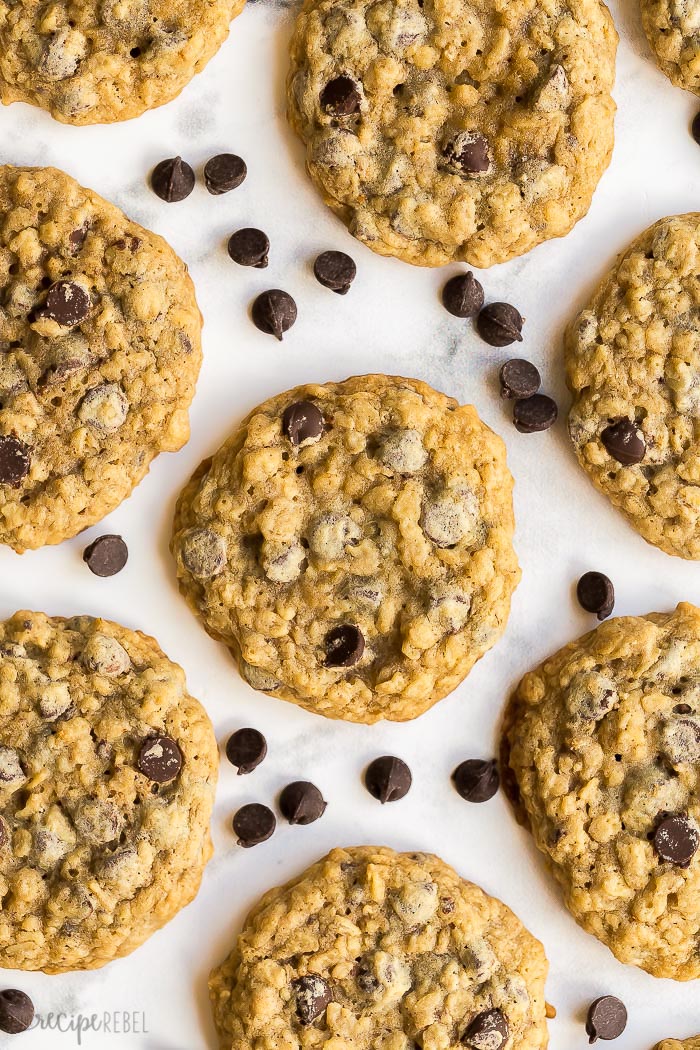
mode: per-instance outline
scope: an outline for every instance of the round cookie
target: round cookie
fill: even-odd
[[[520,575],[513,547],[512,485],[502,441],[480,421],[475,411],[415,380],[369,374],[335,384],[302,386],[272,398],[253,411],[212,459],[203,463],[179,498],[172,542],[181,590],[210,633],[232,649],[244,678],[254,687],[327,716],[361,722],[413,719],[455,688],[504,631],[513,591]]]
[[[694,0],[640,0],[643,26],[659,67],[675,85],[700,94],[700,15]]]
[[[188,411],[201,361],[201,319],[186,266],[161,238],[130,221],[116,208],[57,169],[0,167],[0,541],[20,552],[74,536],[112,511],[147,473],[152,459],[162,451],[177,451],[189,437]]]
[[[292,41],[288,93],[289,119],[306,146],[308,172],[325,200],[358,239],[377,252],[420,265],[439,266],[459,259],[484,268],[522,254],[546,239],[565,235],[588,210],[594,190],[612,155],[615,106],[612,97],[617,37],[608,9],[598,0],[555,0],[545,5],[529,0],[498,4],[483,0],[305,0]]]
[[[563,890],[566,904],[579,925],[600,939],[621,962],[637,965],[654,976],[686,981],[700,977],[700,647],[700,608],[681,603],[674,613],[613,619],[567,646],[522,679],[507,709],[503,737],[503,779],[520,819],[527,825]]]
[[[437,857],[424,853],[398,854],[389,848],[357,847],[335,850],[288,885],[268,892],[249,916],[232,954],[210,976],[210,991],[221,1050],[271,1050],[328,1046],[368,1050],[408,1050],[419,1045],[427,1050],[543,1050],[547,1045],[544,988],[548,966],[542,946],[507,907],[463,879]]]
[[[154,639],[109,622],[85,616],[63,619],[22,611],[0,625],[0,883],[3,905],[0,915],[0,967],[53,973],[95,968],[132,951],[194,898],[212,850],[209,831],[218,764],[217,746],[211,724],[202,706],[187,693],[183,670],[164,656]]]
[[[38,0],[0,0],[0,100],[6,104],[21,100],[48,110],[57,120],[76,125],[109,123],[128,119],[173,100],[214,55],[228,35],[230,21],[243,9],[245,0],[62,0],[47,5]]]
[[[617,506],[645,539],[670,554],[691,559],[700,559],[700,445],[696,425],[700,394],[696,376],[700,367],[700,325],[697,288],[700,277],[700,212],[662,219],[646,231],[622,254],[589,303],[572,324],[566,337],[567,379],[574,398],[569,417],[570,433],[579,461],[599,489]]]
[[[665,1040],[658,1044],[655,1050],[700,1050],[700,1035],[698,1036],[689,1038],[685,1040],[681,1040],[671,1039]]]

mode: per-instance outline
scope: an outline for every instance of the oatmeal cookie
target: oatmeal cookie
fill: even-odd
[[[665,1040],[658,1044],[655,1050],[700,1050],[700,1035],[698,1036],[689,1038],[685,1040],[681,1040],[671,1039]]]
[[[644,29],[659,66],[674,84],[700,95],[700,9],[694,0],[640,0]]]

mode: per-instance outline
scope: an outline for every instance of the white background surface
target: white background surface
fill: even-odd
[[[568,916],[531,843],[500,796],[482,807],[465,804],[451,788],[449,773],[463,758],[493,754],[497,721],[506,695],[526,669],[595,623],[574,603],[574,581],[588,568],[606,571],[616,584],[618,614],[666,610],[682,599],[700,602],[700,566],[671,558],[646,545],[593,488],[576,463],[562,421],[546,435],[518,435],[497,392],[497,369],[510,354],[479,343],[468,325],[443,311],[437,293],[451,271],[422,270],[374,256],[326,212],[304,175],[302,151],[285,125],[283,87],[292,9],[262,1],[248,5],[218,56],[177,101],[134,122],[108,127],[70,129],[21,104],[0,112],[0,162],[58,165],[122,207],[130,216],[166,236],[191,267],[205,321],[205,360],[192,413],[193,439],[177,456],[162,455],[130,500],[82,538],[20,557],[0,549],[0,616],[22,608],[102,615],[157,635],[166,652],[185,667],[191,691],[206,704],[222,746],[234,728],[254,724],[269,738],[269,758],[253,775],[239,778],[223,759],[214,824],[216,851],[196,901],[133,955],[94,973],[57,976],[5,973],[0,980],[30,992],[40,1012],[144,1011],[148,1035],[85,1034],[82,1045],[108,1050],[215,1050],[206,989],[207,973],[229,952],[245,913],[263,891],[295,875],[333,846],[366,843],[435,851],[464,874],[507,902],[545,944],[552,965],[547,997],[559,1010],[550,1027],[552,1050],[583,1050],[585,1009],[601,993],[615,993],[626,1001],[631,1020],[618,1050],[649,1050],[657,1039],[700,1032],[700,990],[625,968]],[[240,680],[226,651],[210,640],[179,597],[167,545],[175,495],[201,458],[213,451],[245,412],[273,393],[300,382],[336,380],[370,370],[418,377],[477,407],[485,420],[505,437],[516,485],[517,547],[523,570],[506,635],[455,693],[413,724],[366,727],[330,722],[254,692]],[[566,408],[561,345],[562,328],[619,251],[649,223],[667,214],[700,208],[700,150],[687,131],[698,101],[670,85],[653,64],[640,26],[636,0],[617,0],[612,8],[621,37],[616,95],[619,108],[615,155],[587,217],[566,240],[543,245],[529,256],[481,274],[489,300],[510,299],[527,318],[522,353],[540,366],[545,388]],[[306,829],[280,824],[272,840],[247,852],[237,847],[229,825],[235,808],[251,800],[271,804],[285,783],[301,777],[316,781],[329,803],[325,817]],[[208,195],[200,182],[188,201],[166,206],[147,189],[146,174],[158,160],[179,152],[197,168],[222,149],[241,154],[250,172],[242,188],[218,199]],[[382,808],[363,789],[360,775],[369,760],[387,752],[404,757],[414,772],[414,788],[405,800]],[[282,345],[255,330],[246,313],[256,292],[275,286],[288,289],[299,303],[299,320]],[[105,531],[122,532],[131,550],[127,568],[111,581],[94,578],[80,559],[87,541]],[[315,283],[310,267],[316,254],[331,247],[351,252],[358,263],[358,278],[348,297],[338,297]],[[225,254],[229,233],[246,224],[264,227],[273,243],[267,271],[240,269]],[[78,1045],[74,1033],[32,1032],[19,1037],[0,1036],[0,1045],[60,1050]]]

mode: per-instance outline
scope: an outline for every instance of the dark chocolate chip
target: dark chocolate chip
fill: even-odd
[[[698,112],[694,118],[691,125],[691,132],[694,139],[696,143],[700,144],[700,112]]]
[[[19,1034],[26,1031],[33,1022],[35,1010],[31,998],[25,993],[17,989],[6,989],[0,992],[0,1031],[10,1034]]]
[[[320,791],[314,784],[304,781],[299,781],[287,785],[281,793],[279,803],[282,814],[291,825],[308,825],[319,819],[325,812],[327,805]]]
[[[10,435],[1,435],[0,440],[0,484],[5,484],[17,488],[29,473],[31,461],[29,448],[19,439]]]
[[[63,280],[55,283],[48,290],[45,302],[39,312],[41,316],[47,317],[63,327],[70,328],[80,324],[88,315],[91,303],[89,295],[81,285],[73,282]]]
[[[519,432],[527,434],[545,431],[551,428],[557,420],[558,414],[558,409],[555,401],[547,395],[537,394],[530,397],[516,400],[514,405],[513,416],[514,425]]]
[[[626,1028],[628,1015],[626,1008],[622,1002],[614,996],[606,995],[594,1001],[589,1008],[586,1023],[586,1032],[589,1037],[589,1043],[593,1044],[599,1039],[612,1040],[620,1036]]]
[[[294,446],[299,446],[319,440],[325,429],[325,421],[321,411],[314,403],[307,401],[300,401],[292,404],[285,409],[282,420],[282,431]]]
[[[298,1018],[302,1025],[308,1025],[323,1014],[332,1000],[332,993],[329,984],[322,978],[314,974],[296,978],[291,984],[296,1000],[296,1010]]]
[[[262,804],[254,803],[244,806],[237,811],[233,819],[233,830],[237,837],[238,845],[244,848],[249,848],[268,840],[274,832],[276,827],[276,818],[270,809]]]
[[[364,779],[366,788],[371,795],[383,804],[402,799],[409,792],[412,782],[412,774],[407,764],[397,757],[391,756],[383,756],[374,760],[366,769]]]
[[[267,755],[267,744],[264,735],[254,728],[243,728],[231,734],[226,745],[226,754],[230,763],[238,768],[238,775],[249,774],[260,765]]]
[[[663,818],[655,829],[653,841],[657,853],[661,859],[682,868],[687,868],[690,864],[700,845],[700,832],[694,822],[684,815],[674,815]]]
[[[228,253],[231,259],[240,265],[262,269],[268,266],[270,243],[269,239],[263,231],[255,228],[244,228],[235,232],[230,238],[228,244]]]
[[[326,654],[325,663],[326,667],[347,667],[352,666],[358,662],[362,656],[365,648],[365,641],[362,632],[358,626],[349,623],[339,625],[328,632],[325,638],[325,648]]]
[[[361,103],[361,95],[357,83],[346,75],[342,75],[327,83],[320,95],[320,103],[323,110],[330,115],[338,117],[348,116],[359,112]]]
[[[487,173],[491,166],[488,143],[485,137],[478,133],[462,133],[444,147],[443,153],[450,165],[460,169],[465,175],[479,175]]]
[[[284,334],[291,328],[297,320],[297,307],[295,301],[287,292],[277,289],[273,289],[262,293],[255,299],[252,308],[252,318],[254,323],[259,330],[267,334],[273,335],[281,342]]]
[[[152,782],[162,784],[167,783],[175,779],[181,770],[183,762],[182,754],[178,745],[171,737],[164,735],[155,735],[148,738],[142,743],[137,760],[137,768]]]
[[[483,307],[478,317],[477,328],[483,340],[490,345],[497,347],[507,346],[516,341],[522,341],[522,335],[523,319],[518,310],[511,305],[506,303],[496,302]]]
[[[207,162],[204,168],[204,179],[206,187],[210,194],[215,195],[224,194],[240,186],[247,176],[247,167],[242,158],[233,154],[225,153],[213,157]]]
[[[83,225],[70,233],[68,238],[70,254],[74,257],[78,255],[86,240],[89,227],[86,222]]]
[[[477,315],[484,305],[484,291],[482,286],[471,271],[454,277],[447,282],[442,291],[442,302],[446,310],[453,315],[462,318],[469,318]]]
[[[476,1016],[469,1025],[462,1039],[462,1043],[474,1050],[499,1050],[507,1041],[509,1037],[509,1027],[506,1019],[501,1010],[495,1008],[484,1011]]]
[[[338,294],[345,295],[349,290],[356,276],[357,271],[355,261],[345,253],[333,250],[324,252],[317,257],[314,266],[314,274],[319,283]]]
[[[460,796],[467,801],[475,803],[482,803],[488,801],[497,793],[499,786],[499,776],[497,762],[493,760],[481,760],[473,759],[462,762],[453,772],[452,779],[455,787]]]
[[[151,175],[151,186],[156,195],[165,202],[170,203],[182,201],[190,195],[195,185],[195,173],[190,165],[179,156],[163,160],[155,167]]]
[[[110,577],[120,572],[126,564],[128,559],[128,547],[120,535],[108,534],[98,537],[83,551],[83,559],[94,574],[100,577]]]
[[[613,610],[615,597],[613,584],[607,576],[599,572],[589,571],[580,578],[577,585],[577,598],[582,608],[588,612],[596,614],[599,620],[603,620],[610,616]]]
[[[522,359],[511,359],[502,366],[499,374],[501,397],[505,399],[527,399],[537,394],[541,385],[541,377],[537,368],[529,361]]]
[[[601,434],[601,441],[608,452],[615,460],[624,465],[633,465],[642,461],[646,452],[646,445],[644,437],[640,429],[631,420],[623,418],[607,426]]]

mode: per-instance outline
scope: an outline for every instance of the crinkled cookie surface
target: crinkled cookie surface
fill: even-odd
[[[621,256],[588,305],[571,325],[566,340],[568,384],[574,396],[568,426],[579,461],[599,489],[623,512],[636,530],[648,541],[668,553],[691,559],[700,559],[700,441],[698,425],[700,354],[700,212],[662,219],[642,234]],[[644,454],[637,463],[619,463],[609,452],[601,439],[606,428],[620,423],[633,429],[632,440]]]
[[[308,171],[326,201],[355,236],[377,252],[422,265],[441,265],[459,259],[484,268],[524,253],[545,239],[565,235],[588,210],[594,190],[612,154],[615,105],[611,98],[618,38],[606,6],[596,0],[409,0],[305,0],[292,41],[288,96],[290,122],[306,145]]]
[[[107,123],[128,119],[172,100],[214,55],[228,35],[230,21],[241,11],[246,0],[57,0],[48,4],[40,0],[0,0],[0,98],[3,103],[27,102],[48,110],[58,120],[73,124]]]
[[[251,913],[230,957],[210,975],[210,992],[222,1050],[306,1050],[328,1046],[338,1050],[454,1050],[504,1046],[511,1050],[538,1050],[547,1046],[544,991],[547,963],[542,947],[507,907],[464,880],[437,857],[426,854],[398,854],[387,848],[360,847],[336,850],[286,886],[270,891]],[[491,1014],[492,1029],[482,1029],[482,1042],[467,1036],[486,1012]]]
[[[640,0],[643,25],[648,39],[660,67],[673,83],[700,95],[700,11],[694,0]]]
[[[162,451],[178,450],[189,437],[188,412],[201,362],[201,320],[187,268],[162,239],[127,219],[119,210],[56,169],[0,167],[0,541],[20,551],[62,541],[100,520],[123,500],[148,471],[151,460]]]
[[[504,778],[519,815],[530,830],[563,889],[567,906],[580,925],[607,945],[621,962],[637,965],[657,977],[691,980],[700,977],[700,630],[700,609],[683,603],[673,613],[613,619],[564,648],[522,679],[507,711],[504,730]]]
[[[254,687],[330,717],[366,722],[413,719],[455,688],[504,630],[519,572],[513,548],[512,484],[501,439],[480,421],[475,411],[417,381],[371,374],[336,384],[306,386],[275,396],[253,411],[210,461],[203,463],[179,499],[172,542],[181,590],[210,633],[232,649],[245,679]]]
[[[21,611],[0,626],[0,963],[1,967],[57,972],[98,967],[133,950],[195,897],[211,848],[209,828],[218,764],[217,744],[206,712],[187,692],[183,671],[165,657],[153,639],[104,620],[81,616],[66,620]]]

